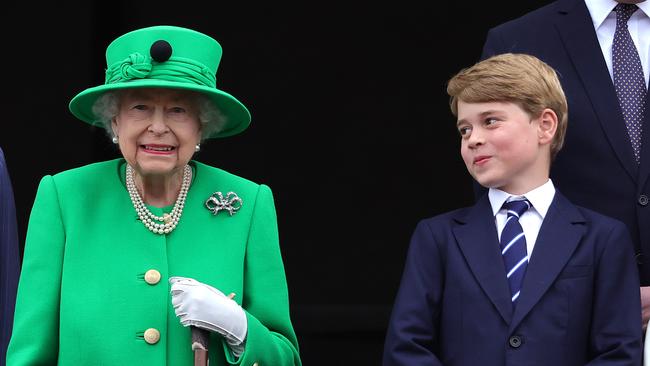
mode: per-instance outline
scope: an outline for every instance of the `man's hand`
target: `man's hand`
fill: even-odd
[[[642,308],[642,328],[645,333],[647,326],[650,319],[650,286],[640,287],[641,304]]]

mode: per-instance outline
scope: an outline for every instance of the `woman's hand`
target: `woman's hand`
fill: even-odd
[[[224,337],[230,346],[239,346],[244,342],[247,332],[247,318],[241,306],[216,288],[190,278],[180,277],[171,277],[169,281],[171,285],[172,303],[176,314],[183,326],[194,326],[218,333]]]

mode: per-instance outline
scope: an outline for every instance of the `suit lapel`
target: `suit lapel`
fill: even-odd
[[[458,225],[453,228],[454,235],[463,254],[470,268],[481,287],[501,315],[505,322],[509,323],[512,316],[512,308],[510,292],[502,259],[500,253],[497,232],[488,197],[484,195],[469,211],[466,216],[455,218]]]
[[[525,275],[520,297],[514,311],[510,329],[515,329],[532,308],[539,300],[555,280],[572,255],[585,232],[584,218],[577,209],[566,198],[556,191],[555,197],[543,222]]]
[[[558,3],[559,15],[555,24],[568,53],[582,82],[600,123],[620,162],[633,180],[637,179],[637,165],[634,158],[633,152],[613,84],[608,71],[591,19],[589,12],[583,1],[573,0],[565,0]]]

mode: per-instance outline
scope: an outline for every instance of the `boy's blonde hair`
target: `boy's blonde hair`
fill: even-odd
[[[555,157],[562,147],[566,132],[568,108],[566,98],[555,70],[539,59],[533,56],[522,54],[507,53],[488,58],[468,68],[463,69],[449,80],[446,92],[451,96],[450,104],[452,112],[457,117],[458,100],[469,103],[500,102],[509,102],[516,103],[533,118],[539,117],[544,109],[548,108],[554,111],[558,118],[558,127],[550,147],[551,159]]]

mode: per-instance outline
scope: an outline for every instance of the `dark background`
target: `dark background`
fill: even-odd
[[[2,41],[2,102],[0,144],[5,153],[15,193],[21,245],[39,179],[44,175],[120,156],[103,131],[75,119],[67,110],[68,101],[83,89],[103,83],[105,66],[104,51],[110,41],[129,30],[154,25],[185,26],[211,35],[221,43],[224,53],[217,75],[217,86],[238,98],[252,113],[252,124],[246,132],[231,138],[207,141],[195,159],[267,185],[274,190],[284,260],[290,294],[292,316],[304,365],[379,365],[387,322],[398,285],[410,236],[418,220],[473,203],[471,182],[460,157],[455,121],[449,110],[445,83],[455,72],[478,61],[488,28],[544,5],[550,1],[460,2],[392,2],[382,5],[372,2],[282,4],[237,2],[153,1],[126,1],[65,3],[20,1],[3,4]]]

